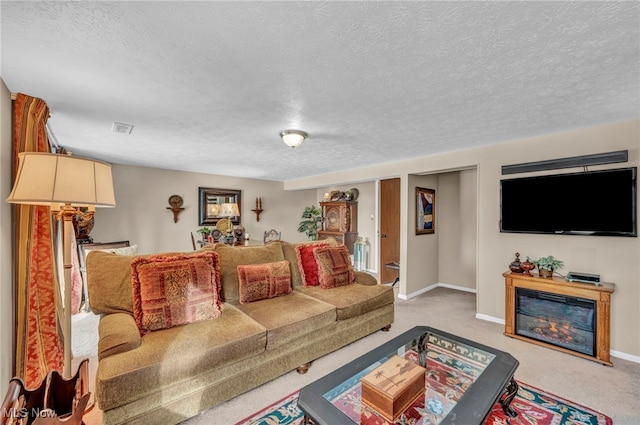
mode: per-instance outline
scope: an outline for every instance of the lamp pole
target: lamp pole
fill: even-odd
[[[71,322],[72,310],[71,306],[72,302],[72,276],[71,278],[72,264],[71,241],[74,236],[73,221],[74,216],[80,215],[83,220],[88,220],[95,214],[91,210],[85,213],[67,203],[63,205],[59,211],[54,210],[57,207],[52,205],[52,212],[57,220],[63,220],[63,257],[64,279],[63,315],[62,320],[63,346],[63,357],[64,361],[63,368],[63,374],[64,378],[71,378],[72,343],[72,329]]]

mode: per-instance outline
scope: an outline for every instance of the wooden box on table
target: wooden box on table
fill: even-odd
[[[373,409],[389,421],[395,422],[406,409],[420,396],[424,396],[425,390],[425,375],[426,369],[411,361],[395,355],[384,363],[366,375],[361,378],[361,400],[363,404]]]

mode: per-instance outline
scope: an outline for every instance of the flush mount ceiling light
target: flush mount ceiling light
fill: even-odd
[[[280,135],[285,144],[293,148],[294,148],[302,144],[302,143],[307,136],[306,132],[298,130],[286,130],[281,132],[280,131]]]
[[[113,122],[111,130],[112,132],[124,134],[131,134],[132,130],[134,126],[129,124],[121,123],[117,122]]]

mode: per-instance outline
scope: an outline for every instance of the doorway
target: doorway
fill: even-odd
[[[379,181],[379,230],[378,234],[379,242],[379,262],[378,267],[380,279],[380,283],[391,283],[396,281],[399,277],[399,270],[385,266],[386,264],[399,262],[400,252],[400,178],[392,178]]]

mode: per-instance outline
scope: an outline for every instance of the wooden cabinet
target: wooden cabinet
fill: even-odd
[[[357,202],[351,201],[332,201],[330,202],[320,202],[323,219],[323,229],[318,232],[318,239],[320,240],[332,237],[346,246],[351,254],[353,254],[354,245],[357,235]]]

